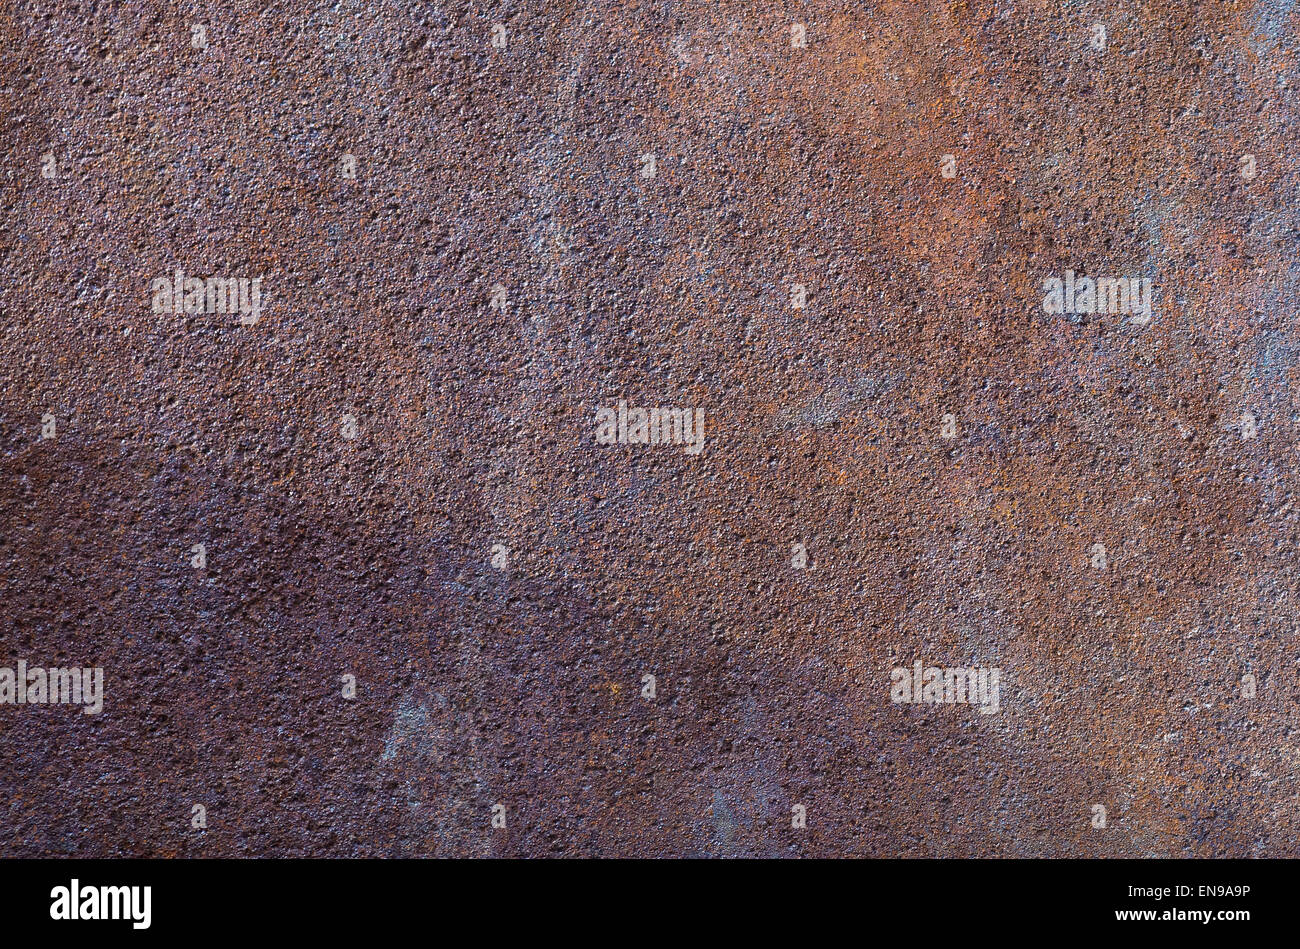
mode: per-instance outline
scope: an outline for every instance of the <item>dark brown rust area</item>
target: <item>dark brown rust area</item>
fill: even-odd
[[[1297,856],[1295,697],[1297,405],[1296,19],[1290,0],[1236,3],[768,2],[207,4],[199,15],[166,5],[49,1],[0,13],[0,307],[0,662],[103,667],[104,711],[0,703],[0,853],[7,855],[861,855]],[[1044,312],[1043,279],[1066,272],[1152,278],[1154,319]],[[1001,709],[891,702],[890,669],[923,665],[1000,668]],[[619,402],[703,410],[705,447],[597,444],[595,410]],[[261,278],[260,314],[155,312],[153,280],[185,275]]]

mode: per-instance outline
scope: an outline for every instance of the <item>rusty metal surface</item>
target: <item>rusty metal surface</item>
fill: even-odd
[[[0,853],[6,855],[1297,856],[1297,334],[1296,16],[1291,0],[1202,3],[913,2],[337,3],[167,5],[49,1],[0,8],[0,306],[0,598],[0,665],[103,667],[103,711],[0,703]],[[1044,281],[1066,272],[1150,278],[1153,318],[1046,312]],[[702,411],[704,448],[599,443],[595,409],[619,402]],[[1001,670],[1000,708],[893,702],[890,671],[915,664]],[[175,273],[261,279],[259,314],[157,312],[154,281]]]

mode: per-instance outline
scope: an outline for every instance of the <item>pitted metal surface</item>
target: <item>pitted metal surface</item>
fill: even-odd
[[[9,856],[1297,856],[1297,365],[1297,15],[1290,0],[1232,3],[889,2],[339,3],[164,5],[47,0],[1,13],[0,394],[0,666],[102,668],[102,710],[0,699],[0,851]],[[963,700],[925,689],[929,669],[997,670]],[[1089,313],[1084,278],[1116,296]]]

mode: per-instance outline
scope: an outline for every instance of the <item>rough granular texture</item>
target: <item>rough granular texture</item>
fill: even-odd
[[[0,666],[103,668],[102,712],[0,692],[0,846],[4,856],[1297,856],[1297,388],[1300,384],[1297,31],[1293,0],[1145,4],[1001,0],[400,3],[174,4],[14,0],[0,11]],[[703,447],[637,443],[637,408],[691,411]],[[967,695],[926,687],[928,667],[997,671]],[[1084,279],[1123,279],[1128,307],[1083,304]],[[261,293],[224,308],[205,294],[215,277]],[[624,425],[602,438],[597,413],[624,401]]]

